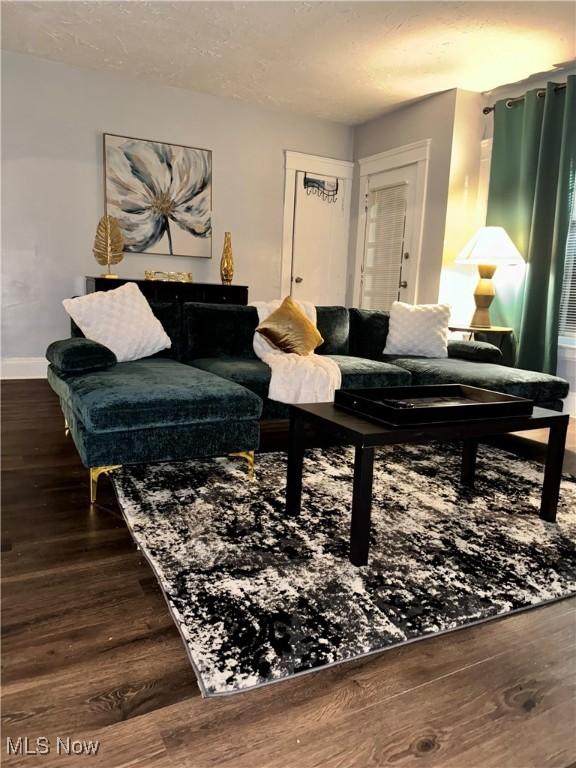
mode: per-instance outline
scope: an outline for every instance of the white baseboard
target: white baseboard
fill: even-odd
[[[44,357],[28,357],[26,358],[2,358],[1,363],[1,379],[46,379],[48,363]]]

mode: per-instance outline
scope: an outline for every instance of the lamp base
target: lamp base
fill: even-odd
[[[471,319],[470,326],[476,328],[487,328],[491,327],[491,322],[489,312],[487,308],[485,309],[476,309]]]
[[[492,282],[492,278],[496,270],[496,266],[478,264],[478,270],[480,278],[475,289],[474,298],[476,309],[471,321],[471,326],[476,327],[491,327],[489,309],[496,293]]]

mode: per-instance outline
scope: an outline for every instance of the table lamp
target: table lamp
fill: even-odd
[[[469,240],[456,259],[456,263],[477,264],[480,278],[474,293],[474,299],[476,307],[471,323],[472,327],[486,328],[491,326],[489,308],[496,294],[492,279],[498,265],[515,265],[523,263],[523,259],[520,253],[506,232],[504,228],[497,226],[487,226],[479,229],[477,233]]]

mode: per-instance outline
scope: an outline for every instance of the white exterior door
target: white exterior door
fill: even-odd
[[[414,238],[417,171],[416,163],[402,167],[366,176],[364,203],[365,225],[363,256],[360,266],[360,307],[368,309],[389,310],[393,302],[398,300],[410,303],[414,301],[416,292],[417,257],[411,252]]]

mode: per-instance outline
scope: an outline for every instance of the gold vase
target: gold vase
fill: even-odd
[[[225,232],[223,250],[220,265],[220,273],[223,286],[224,285],[231,285],[234,272],[234,265],[231,241],[231,232]]]

